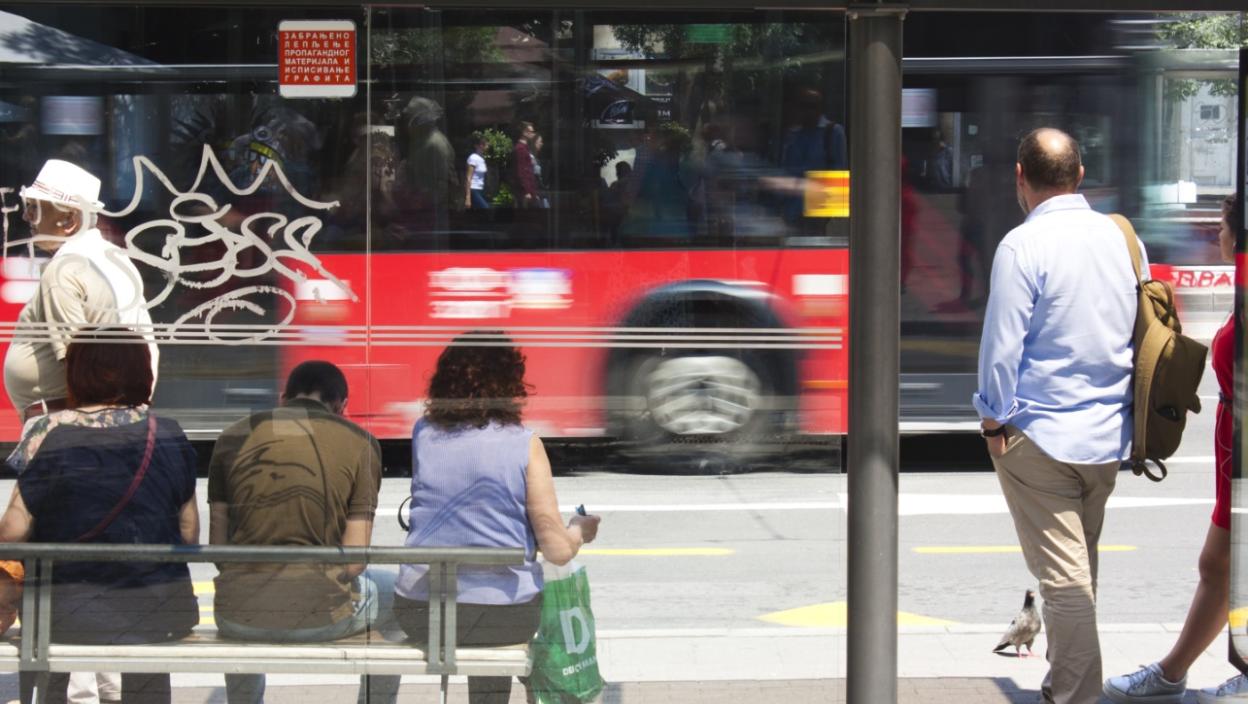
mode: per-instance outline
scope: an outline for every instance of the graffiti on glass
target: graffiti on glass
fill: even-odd
[[[288,289],[268,283],[276,275],[297,285],[309,279],[298,267],[303,265],[339,289],[351,301],[359,301],[349,284],[330,273],[309,247],[324,225],[319,214],[339,206],[339,201],[318,201],[302,195],[291,183],[279,164],[269,159],[248,186],[236,186],[209,145],[204,145],[197,175],[188,190],[178,189],[158,166],[145,156],[134,156],[135,190],[129,204],[116,211],[100,209],[98,214],[118,219],[134,213],[143,201],[147,177],[155,180],[172,195],[167,216],[142,223],[126,231],[121,249],[131,261],[154,268],[163,274],[166,284],[145,301],[128,303],[153,308],[165,302],[178,288],[210,290],[241,279],[260,283],[234,288],[196,305],[178,317],[163,337],[177,340],[179,333],[192,332],[223,342],[260,341],[293,321],[296,298]],[[256,192],[269,178],[276,179],[290,199],[314,213],[292,218],[279,212],[233,213],[233,205],[221,202],[200,188],[210,171],[233,196],[246,197]],[[219,337],[214,326],[217,316],[226,311],[242,311],[259,317],[267,314],[260,302],[273,296],[286,303],[284,317],[252,335],[240,338],[234,329],[228,338]],[[14,188],[0,188],[0,206],[6,257],[11,247],[32,247],[38,240],[53,240],[55,236],[35,235],[19,240],[9,240],[10,215],[20,210],[20,204],[12,204]],[[198,260],[193,253],[208,246],[221,255],[208,261]],[[164,235],[159,248],[139,246],[139,240]]]

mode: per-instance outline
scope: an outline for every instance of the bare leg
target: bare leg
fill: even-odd
[[[1230,532],[1211,523],[1199,559],[1199,582],[1179,637],[1169,653],[1159,663],[1168,680],[1176,682],[1185,677],[1190,666],[1226,627],[1228,615],[1230,556]]]

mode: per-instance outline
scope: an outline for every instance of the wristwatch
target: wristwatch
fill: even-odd
[[[1000,425],[995,428],[989,429],[981,427],[981,436],[985,438],[1003,436],[1006,432],[1006,425]]]

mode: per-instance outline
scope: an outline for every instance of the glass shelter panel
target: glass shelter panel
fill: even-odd
[[[1030,217],[1019,193],[1017,167],[1020,140],[1036,127],[1057,127],[1075,138],[1084,172],[1078,191],[1096,212],[1122,214],[1131,220],[1145,247],[1152,277],[1173,284],[1185,333],[1208,344],[1232,313],[1234,269],[1218,245],[1223,201],[1237,189],[1236,128],[1242,104],[1236,50],[1193,47],[1175,37],[1201,18],[1085,13],[911,13],[906,17],[903,68],[901,284],[901,348],[900,609],[912,615],[961,624],[1001,622],[1002,631],[1040,580],[1020,554],[1019,516],[1011,516],[999,474],[979,438],[948,431],[979,432],[981,419],[970,401],[981,385],[981,343],[1008,328],[985,330],[986,309],[992,291],[1009,290],[1023,275],[991,278],[1000,256],[1003,238]],[[1113,657],[1110,634],[1131,624],[1170,622],[1187,614],[1214,493],[1217,380],[1209,368],[1199,389],[1203,413],[1191,415],[1162,498],[1155,484],[1119,471],[1099,529],[1095,612],[1102,631],[1103,675],[1110,678],[1162,657],[1171,643],[1127,661]],[[1079,377],[1058,371],[1000,409],[1035,445],[1055,454],[1067,438],[1101,429],[1065,426],[1059,434],[1042,429],[1036,401],[1053,388],[1074,394],[1053,405],[1055,415],[1077,408]],[[1202,671],[1197,663],[1188,681],[1204,687],[1223,670]],[[1030,311],[1025,346],[1043,342]],[[1031,356],[1015,366],[1020,376],[1046,362]],[[1033,681],[1015,680],[1023,689],[1039,689],[1043,667]],[[1191,506],[1162,505],[1178,496],[1193,497]],[[1129,413],[1131,398],[1118,393],[1118,411]],[[1047,625],[1035,646],[1052,648]],[[1111,452],[1099,460],[1108,464],[1119,459]],[[1034,300],[1051,303],[1043,289]]]
[[[383,6],[28,3],[0,6],[0,206],[4,236],[0,323],[11,412],[0,413],[0,443],[13,452],[4,488],[16,497],[0,528],[0,542],[289,547],[289,555],[146,563],[134,554],[58,559],[50,576],[31,561],[22,623],[32,638],[79,645],[333,643],[355,650],[318,669],[313,651],[270,669],[372,677],[372,701],[389,701],[420,647],[437,674],[439,564],[456,575],[460,645],[525,644],[548,616],[579,669],[598,667],[610,681],[843,678],[845,476],[836,473],[847,423],[848,175],[845,17],[827,12],[540,9],[513,3],[490,11]],[[196,664],[250,673],[225,680],[230,697],[254,698],[277,651],[246,651],[233,666]],[[552,609],[570,557],[592,574],[593,610]],[[507,565],[471,566],[425,548],[514,549]],[[383,549],[367,567],[339,554],[298,561],[302,547]],[[39,631],[31,609],[50,599],[50,632]],[[127,675],[122,689],[168,684]],[[472,624],[508,622],[484,637]],[[597,655],[585,648],[597,617]],[[769,657],[743,656],[765,641]]]
[[[903,186],[902,427],[943,428],[976,418],[966,400],[975,389],[975,364],[993,254],[1002,236],[1024,219],[1014,192],[1014,166],[1019,138],[1033,127],[1048,125],[1064,129],[1079,141],[1085,174],[1081,190],[1098,211],[1122,213],[1132,220],[1146,245],[1154,275],[1174,284],[1183,309],[1210,323],[1231,301],[1230,269],[1220,259],[1217,243],[1219,201],[1233,190],[1233,150],[1228,149],[1237,114],[1234,96],[1235,59],[1233,50],[1178,49],[1165,32],[1178,18],[1143,19],[1110,14],[1068,15],[1057,13],[964,14],[920,13],[908,20],[904,61],[903,140],[907,168]],[[968,26],[993,28],[964,41],[945,41]]]

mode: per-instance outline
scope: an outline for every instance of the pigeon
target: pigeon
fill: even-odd
[[[1014,646],[1017,657],[1023,657],[1020,648],[1025,645],[1028,650],[1028,658],[1032,653],[1032,645],[1036,636],[1041,631],[1041,619],[1035,604],[1035,592],[1029,588],[1025,594],[1025,598],[1022,610],[1011,622],[1007,630],[993,652],[1000,653],[1009,646]]]

